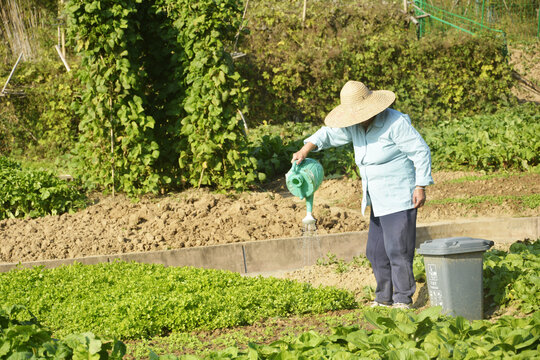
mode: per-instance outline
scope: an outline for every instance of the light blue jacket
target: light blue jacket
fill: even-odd
[[[363,126],[359,124],[343,128],[332,128],[324,126],[303,142],[311,142],[318,147],[313,151],[318,151],[331,147],[341,146],[352,142],[355,155],[355,161],[359,168],[362,180],[363,195],[362,204],[362,211],[364,215],[366,206],[370,205],[375,216],[382,216],[413,208],[412,196],[415,186],[426,186],[434,183],[431,174],[431,160],[430,149],[421,136],[411,124],[409,116],[389,108],[378,115],[365,132]]]

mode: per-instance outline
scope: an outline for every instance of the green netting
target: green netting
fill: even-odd
[[[526,40],[540,36],[540,21],[539,16],[540,0],[414,0],[415,16],[421,16],[429,13],[430,17],[420,18],[419,34],[420,36],[429,31],[445,30],[449,28],[455,28],[471,34],[482,32],[506,33],[508,37],[514,40]]]

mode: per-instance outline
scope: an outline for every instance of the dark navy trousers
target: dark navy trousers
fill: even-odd
[[[416,227],[417,209],[410,209],[378,217],[373,216],[373,210],[371,212],[366,255],[372,266],[377,284],[375,295],[375,301],[386,304],[399,303],[411,304],[416,288],[412,265],[414,256],[416,237]]]

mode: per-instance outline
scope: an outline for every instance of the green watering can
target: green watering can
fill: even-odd
[[[292,166],[292,167],[286,175],[286,184],[289,191],[294,195],[302,199],[306,198],[307,216],[301,221],[305,224],[314,224],[316,221],[312,215],[314,192],[318,189],[322,182],[324,174],[322,166],[316,159],[306,158],[298,165],[294,160]]]

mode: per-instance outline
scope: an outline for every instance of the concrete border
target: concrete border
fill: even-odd
[[[322,235],[312,238],[292,238],[265,240],[240,243],[160,251],[93,256],[78,258],[0,264],[0,272],[10,271],[20,266],[29,268],[39,266],[52,268],[77,262],[84,264],[95,264],[120,260],[162,264],[168,266],[189,266],[228,270],[245,274],[253,274],[277,271],[287,271],[314,264],[317,259],[329,253],[333,253],[339,258],[349,261],[355,256],[364,254],[367,241],[367,231]],[[417,228],[417,248],[423,241],[441,238],[463,236],[488,239],[498,242],[511,242],[527,238],[535,240],[540,237],[540,217],[530,217],[526,218],[507,218],[481,219],[420,225]]]

